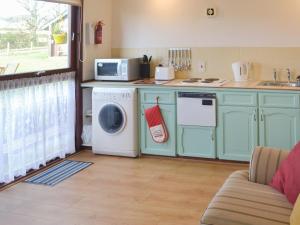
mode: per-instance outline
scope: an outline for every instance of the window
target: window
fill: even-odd
[[[65,4],[47,2],[31,0],[9,0],[0,6],[0,76],[29,73],[32,72],[54,70],[70,68],[71,56],[70,50],[71,24],[71,10],[72,6]]]
[[[80,129],[80,113],[76,113],[76,105],[79,110],[81,105],[74,104],[80,97],[80,89],[76,82],[80,82],[82,74],[82,68],[79,62],[82,46],[81,38],[82,16],[82,0],[8,0],[0,6],[0,134],[5,134],[0,136],[0,188],[2,182],[7,183],[13,181],[17,177],[25,175],[28,170],[41,168],[40,166],[57,157],[62,158],[75,151],[75,140],[80,145],[80,135],[74,132]],[[46,71],[41,73],[36,71]],[[37,77],[39,73],[42,77]]]

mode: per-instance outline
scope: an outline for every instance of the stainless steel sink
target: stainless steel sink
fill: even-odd
[[[270,86],[285,87],[299,87],[299,85],[295,82],[285,82],[275,81],[277,82],[273,81],[266,81],[259,83],[258,86]]]

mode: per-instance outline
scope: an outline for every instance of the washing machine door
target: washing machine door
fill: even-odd
[[[98,119],[99,124],[103,130],[107,133],[111,135],[114,135],[119,133],[122,132],[126,124],[126,115],[124,110],[120,105],[112,103],[108,103],[110,104],[105,104],[100,110],[99,112]]]

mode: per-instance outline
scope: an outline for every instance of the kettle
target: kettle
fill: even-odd
[[[249,77],[249,74],[251,63],[247,62],[239,61],[234,63],[233,62],[232,67],[234,75],[234,80],[237,82],[248,81]]]

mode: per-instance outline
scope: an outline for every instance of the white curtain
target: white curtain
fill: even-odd
[[[44,165],[49,161],[57,157],[64,158],[67,154],[75,152],[75,72],[37,78],[22,79],[7,81],[0,81],[0,183],[7,183],[13,181],[16,176],[24,176],[29,169],[38,169],[40,165]]]

